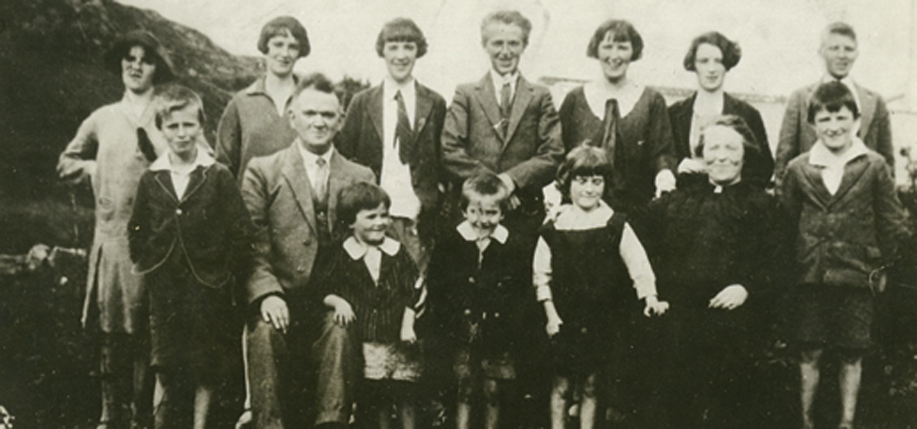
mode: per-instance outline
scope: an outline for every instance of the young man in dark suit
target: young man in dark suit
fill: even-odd
[[[432,244],[441,200],[441,157],[440,140],[446,108],[445,101],[439,94],[420,84],[413,76],[413,70],[417,59],[423,57],[427,50],[427,42],[420,28],[410,19],[398,18],[386,23],[377,38],[376,51],[384,61],[388,72],[382,83],[357,94],[351,103],[336,147],[341,154],[353,161],[371,168],[378,178],[380,186],[390,195],[392,202],[390,213],[393,220],[389,231],[396,240],[404,244],[422,271],[425,267]]]
[[[552,181],[564,152],[559,119],[549,92],[545,87],[528,82],[519,72],[518,67],[521,56],[527,46],[532,23],[518,11],[499,11],[490,14],[483,20],[481,28],[482,44],[491,61],[491,69],[480,81],[461,85],[457,89],[446,117],[442,139],[444,167],[460,181],[484,172],[497,174],[511,191],[511,209],[506,218],[507,226],[524,234],[535,234],[544,217],[542,188]]]

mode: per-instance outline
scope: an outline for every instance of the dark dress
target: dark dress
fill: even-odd
[[[751,398],[753,374],[752,359],[754,340],[764,338],[760,304],[775,276],[785,264],[785,227],[781,224],[775,201],[757,185],[743,182],[720,189],[708,183],[697,183],[664,196],[650,206],[655,235],[652,250],[661,299],[670,301],[671,309],[666,316],[668,349],[659,351],[660,356],[670,356],[666,380],[670,386],[661,390],[669,393],[671,420],[679,427],[755,427],[752,422],[761,420]],[[746,303],[733,310],[711,309],[708,302],[725,287],[736,284],[743,285],[749,294]]]
[[[676,165],[675,154],[672,145],[672,132],[664,98],[657,91],[646,87],[632,110],[622,117],[617,127],[618,135],[614,158],[614,168],[621,171],[622,181],[606,187],[606,200],[614,209],[627,211],[630,206],[646,205],[653,197],[655,192],[655,177],[660,170],[669,169],[674,173]],[[583,87],[578,87],[567,94],[560,108],[559,113],[562,126],[562,136],[566,153],[586,140],[590,140],[593,145],[601,145],[604,140],[603,118],[596,117],[588,105]]]
[[[552,222],[548,222],[541,230],[541,236],[548,245],[551,252],[551,292],[554,305],[563,322],[560,332],[552,338],[551,355],[555,373],[566,376],[584,376],[594,373],[610,363],[612,367],[621,368],[620,361],[625,344],[623,340],[624,328],[630,319],[629,310],[636,301],[626,266],[620,256],[619,248],[626,219],[623,214],[615,213],[604,227],[580,230],[557,230]]]

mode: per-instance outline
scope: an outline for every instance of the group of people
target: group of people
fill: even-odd
[[[67,181],[91,180],[97,218],[82,322],[100,333],[102,405],[98,428],[206,426],[216,389],[231,370],[239,331],[232,322],[233,308],[241,308],[246,410],[239,422],[258,428],[365,425],[416,427],[427,386],[443,393],[456,428],[505,426],[508,406],[526,390],[514,388],[524,379],[550,374],[550,427],[563,429],[574,416],[583,429],[602,421],[625,424],[635,410],[659,415],[645,404],[635,404],[631,392],[653,379],[663,427],[755,427],[752,346],[767,308],[754,304],[781,286],[791,288],[795,332],[788,334],[800,348],[801,427],[815,428],[812,410],[823,349],[837,350],[841,357],[841,428],[853,428],[862,357],[869,346],[874,293],[881,287],[882,268],[893,262],[898,242],[908,235],[892,177],[893,157],[888,113],[882,98],[852,82],[848,74],[858,54],[856,36],[849,24],[837,23],[825,28],[820,51],[827,67],[823,80],[792,95],[773,159],[761,115],[754,107],[723,92],[725,74],[741,60],[739,45],[717,32],[704,33],[691,42],[683,66],[697,75],[698,91],[668,108],[661,94],[627,76],[629,64],[642,56],[641,34],[626,20],[608,20],[596,29],[586,51],[600,66],[601,76],[568,93],[557,111],[548,89],[523,78],[518,67],[532,28],[530,21],[517,11],[496,11],[481,22],[481,43],[491,67],[480,80],[458,86],[451,104],[412,77],[415,64],[429,49],[422,31],[410,18],[386,22],[375,47],[388,72],[382,83],[356,94],[345,111],[334,85],[322,74],[295,75],[293,65],[311,51],[306,29],[292,16],[268,21],[258,38],[266,74],[231,99],[220,121],[215,145],[205,141],[203,102],[191,89],[167,83],[175,77],[168,55],[155,36],[143,31],[130,32],[105,55],[105,66],[122,77],[124,99],[93,112],[61,155],[57,171]]]

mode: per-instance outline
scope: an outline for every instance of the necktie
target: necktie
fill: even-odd
[[[323,202],[327,201],[327,186],[328,170],[327,161],[321,157],[316,158],[316,165],[317,165],[314,183],[312,183],[314,193],[317,200]]]
[[[602,148],[606,150],[608,159],[612,167],[613,177],[617,183],[618,178],[622,177],[622,165],[617,165],[615,161],[615,156],[618,133],[618,126],[620,119],[620,114],[617,101],[613,98],[607,100],[605,104],[605,108],[603,124],[603,137]]]
[[[507,133],[512,107],[512,94],[510,82],[503,83],[500,93],[500,112],[501,116],[502,132],[505,138]]]
[[[489,245],[491,240],[489,236],[485,237],[481,237],[477,239],[475,243],[479,251],[478,260],[478,265],[480,269],[480,267],[483,260],[484,253]]]
[[[405,103],[400,90],[396,92],[395,98],[398,108],[398,117],[396,129],[396,138],[400,145],[399,150],[399,158],[403,164],[408,164],[410,152],[410,148],[413,147],[414,133],[412,130]]]

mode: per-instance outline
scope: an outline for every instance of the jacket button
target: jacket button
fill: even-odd
[[[464,315],[467,316],[471,315],[471,310],[467,308],[464,311]]]
[[[468,283],[474,284],[476,281],[474,277],[472,276],[468,278]]]
[[[180,216],[181,214],[182,216],[183,212],[181,208],[177,208],[175,211],[175,214]]]
[[[500,317],[500,313],[499,312],[495,312],[494,314],[494,318],[498,318]]]

